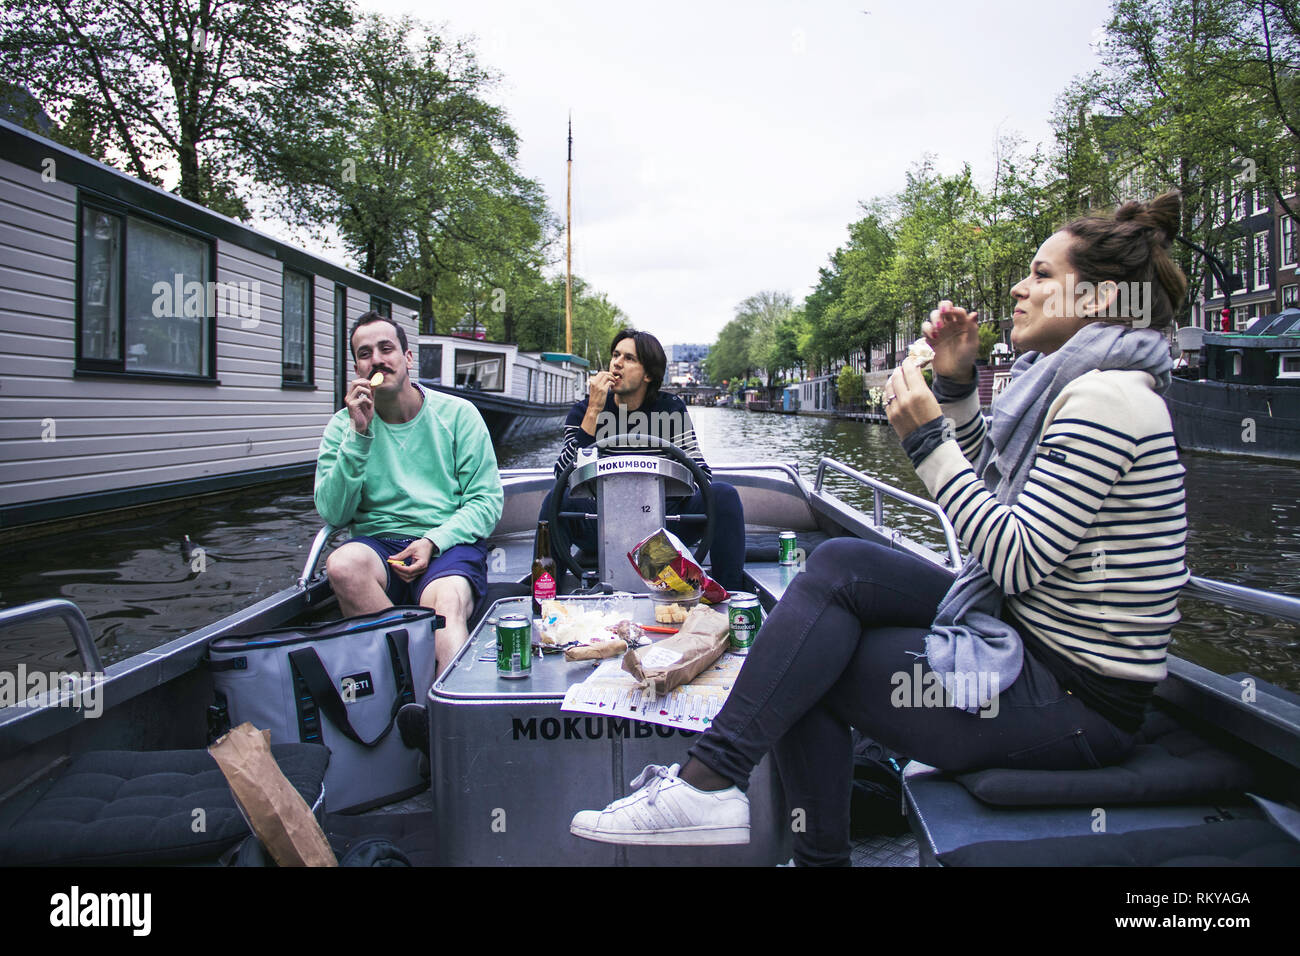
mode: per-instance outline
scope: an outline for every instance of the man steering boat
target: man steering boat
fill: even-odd
[[[574,463],[579,449],[588,447],[600,439],[622,434],[641,434],[659,437],[681,448],[711,480],[711,471],[702,454],[687,407],[679,397],[660,391],[668,363],[663,347],[654,335],[627,328],[620,330],[611,342],[609,367],[590,377],[588,399],[575,402],[566,419],[563,444],[555,468],[557,474]],[[711,549],[713,579],[729,590],[742,590],[745,547],[743,509],[736,488],[723,482],[712,481],[716,525]],[[586,550],[596,550],[597,531],[595,521],[569,519],[567,525],[571,540]],[[705,507],[703,489],[697,489],[693,497],[669,500],[667,507],[668,514],[700,514]],[[683,521],[677,535],[690,546],[698,542],[703,533],[703,523]],[[593,501],[565,495],[560,511],[595,512]],[[541,516],[546,517],[550,502],[549,494],[542,506]]]

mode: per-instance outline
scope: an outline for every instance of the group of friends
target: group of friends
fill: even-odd
[[[934,352],[932,383],[910,359],[894,371],[885,390],[885,412],[924,484],[951,520],[969,556],[956,577],[911,554],[846,536],[818,546],[767,619],[722,711],[679,765],[646,767],[627,798],[575,815],[569,829],[588,840],[639,845],[736,843],[749,841],[748,779],[760,759],[772,752],[790,805],[804,811],[793,849],[799,865],[848,865],[853,728],[900,753],[948,771],[996,767],[1059,770],[1094,768],[1121,761],[1130,752],[1156,685],[1163,678],[1179,592],[1186,580],[1183,472],[1163,399],[1172,364],[1165,331],[1184,302],[1187,281],[1169,254],[1180,220],[1180,196],[1171,194],[1068,222],[1041,245],[1025,278],[1012,288],[1012,344],[1020,355],[988,422],[981,411],[977,390],[978,316],[945,300],[921,327]],[[326,522],[353,525],[354,538],[331,555],[326,568],[344,616],[368,613],[395,603],[433,606],[448,622],[436,639],[440,671],[467,639],[467,621],[486,588],[486,542],[502,512],[502,489],[488,432],[473,405],[413,382],[414,358],[401,327],[372,312],[359,318],[350,335],[357,375],[321,443],[315,503]],[[556,472],[597,439],[603,416],[641,411],[682,423],[671,439],[710,475],[684,404],[661,390],[667,359],[653,335],[625,329],[611,342],[609,367],[590,377],[587,396],[570,410]],[[714,480],[716,510],[712,574],[728,590],[743,586],[744,518],[737,490]],[[896,677],[918,664],[941,683],[995,688],[997,701],[951,698],[936,707],[897,707]],[[1120,289],[1143,288],[1142,314],[1127,315]],[[595,529],[575,522],[574,540],[589,544]],[[700,491],[673,510],[698,514]],[[565,499],[565,510],[591,511],[590,503]],[[415,713],[398,726],[418,737]]]

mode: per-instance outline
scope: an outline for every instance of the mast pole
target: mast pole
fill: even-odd
[[[567,194],[566,199],[566,274],[565,297],[565,349],[567,354],[572,354],[572,298],[571,293],[572,271],[572,214],[571,210],[572,190],[572,122],[570,113],[568,128]]]

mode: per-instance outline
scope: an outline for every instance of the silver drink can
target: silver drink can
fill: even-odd
[[[734,654],[747,655],[762,624],[762,609],[758,599],[754,594],[743,592],[733,592],[730,597],[728,614],[730,623],[729,650]]]
[[[792,565],[796,564],[797,537],[794,531],[784,531],[779,534],[779,564],[784,565]]]

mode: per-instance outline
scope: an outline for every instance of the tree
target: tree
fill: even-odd
[[[266,111],[269,104],[286,103],[304,118],[314,117],[337,63],[334,51],[353,19],[348,0],[29,0],[0,10],[0,79],[26,86],[60,125],[52,137],[159,186],[172,173],[180,175],[176,190],[182,197],[233,216],[247,219],[250,214],[237,186],[271,137]]]
[[[861,403],[863,391],[863,376],[851,366],[844,366],[840,371],[836,381],[837,396],[841,403],[847,405],[856,405]]]
[[[343,65],[325,124],[306,122],[287,106],[276,113],[278,136],[269,155],[268,179],[276,183],[276,210],[289,221],[308,227],[323,222],[335,223],[347,248],[365,274],[400,284],[421,297],[421,328],[426,331],[453,327],[465,319],[503,325],[505,320],[479,314],[489,298],[512,310],[515,300],[533,292],[555,230],[539,185],[520,174],[516,166],[518,138],[502,110],[483,99],[495,78],[481,67],[467,42],[448,40],[412,18],[393,20],[370,14],[360,21],[341,57]]]

